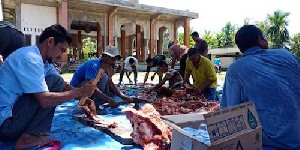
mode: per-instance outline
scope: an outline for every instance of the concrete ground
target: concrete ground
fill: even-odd
[[[225,78],[226,74],[226,72],[222,72],[220,73],[221,74],[217,73],[218,85],[217,89],[217,93],[219,96],[220,99],[222,95],[222,91]],[[150,72],[148,78],[147,83],[150,83],[157,84],[159,79],[158,80],[158,76],[155,76],[154,80],[152,82],[150,78],[154,73],[155,72]],[[138,72],[138,83],[143,83],[145,74],[147,72]],[[62,74],[63,78],[68,82],[70,81],[73,75],[73,73],[64,73],[66,74]],[[112,78],[113,82],[116,84],[120,83],[119,82],[120,75],[119,73],[115,73]],[[129,84],[129,80],[128,80],[126,75],[124,73],[123,82],[125,84]],[[134,77],[133,72],[130,77],[133,82]],[[190,83],[192,83],[192,77],[190,77]]]
[[[223,84],[225,79],[226,72],[222,72],[219,74],[217,74],[218,81],[218,85],[222,86],[223,88]],[[155,76],[154,80],[152,82],[150,78],[154,73],[155,72],[150,72],[149,74],[147,83],[150,83],[157,84],[159,79],[158,80],[158,76]],[[62,75],[62,76],[65,80],[66,82],[70,82],[71,79],[73,75],[73,73],[65,73],[63,74]],[[147,72],[138,72],[138,83],[143,83],[145,74]],[[112,78],[112,79],[115,84],[118,84],[120,76],[120,74],[119,73],[115,73]],[[129,82],[129,80],[128,80],[126,75],[124,73],[123,82],[124,84],[128,84]],[[130,77],[133,82],[134,77],[133,72]],[[193,81],[191,80],[190,80],[191,82]]]

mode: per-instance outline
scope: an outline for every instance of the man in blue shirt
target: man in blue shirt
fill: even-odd
[[[63,79],[59,76],[55,75],[55,70],[53,73],[53,66],[46,64],[52,62],[52,60],[60,57],[67,49],[71,41],[71,38],[67,31],[60,25],[52,25],[44,30],[39,39],[39,44],[36,46],[30,46],[21,48],[9,55],[0,69],[0,141],[5,142],[12,142],[16,141],[15,149],[26,149],[26,148],[38,145],[42,145],[50,141],[50,139],[47,135],[50,131],[55,108],[58,105],[73,99],[92,95],[91,94],[98,88],[90,84],[83,87],[84,88],[70,90],[65,92],[61,92],[66,90]]]
[[[214,59],[214,62],[216,73],[221,73],[221,61],[219,57],[220,56],[216,56]]]
[[[117,107],[118,103],[112,98],[108,96],[109,92],[110,91],[120,97],[124,100],[129,102],[132,101],[130,97],[125,96],[116,86],[112,81],[111,78],[114,73],[115,66],[116,60],[120,57],[119,52],[119,50],[115,47],[111,46],[107,46],[101,57],[99,58],[89,60],[82,64],[75,72],[70,82],[71,85],[75,87],[80,87],[86,83],[96,78],[98,72],[101,68],[105,68],[105,72],[100,79],[97,84],[97,88],[98,87],[100,91],[95,92],[95,93],[91,98],[96,102],[94,103],[98,106],[104,103],[105,102],[109,102],[110,106]],[[99,107],[96,107],[97,110],[100,111]]]
[[[299,131],[300,122],[300,59],[295,56],[285,49],[268,49],[268,43],[261,30],[253,25],[245,25],[236,33],[235,40],[238,47],[243,54],[243,56],[231,65],[228,69],[224,85],[221,103],[221,108],[224,108],[246,102],[252,102],[255,104],[262,126],[262,141],[264,146],[269,146],[278,149],[300,149],[300,129]]]

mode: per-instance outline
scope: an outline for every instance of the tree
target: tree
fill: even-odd
[[[205,32],[202,38],[207,42],[209,50],[210,49],[212,49],[217,47],[217,40],[214,36],[211,31],[209,31],[205,30]]]
[[[294,35],[291,40],[291,46],[290,51],[297,56],[300,57],[300,33],[299,33],[295,35]]]
[[[267,18],[269,26],[269,29],[267,30],[268,36],[269,37],[272,44],[271,47],[274,48],[284,48],[287,46],[285,45],[289,43],[289,33],[286,27],[287,27],[288,23],[287,18],[288,17],[290,13],[279,11],[281,10],[277,10],[271,15],[268,14]]]
[[[223,27],[221,32],[224,34],[222,34],[224,37],[224,47],[234,47],[235,43],[234,45],[234,37],[236,32],[235,27],[235,26],[230,23],[232,22],[227,22],[225,26],[226,27]]]
[[[262,31],[265,36],[269,39],[268,31],[269,27],[268,21],[266,20],[262,21],[260,21],[256,22],[256,26]]]
[[[244,25],[250,25],[251,19],[249,18],[245,18],[243,22]]]
[[[97,51],[97,47],[96,40],[90,37],[83,39],[83,44],[82,48],[83,56],[85,57],[83,57],[86,61],[89,57],[90,58],[89,54],[93,54],[92,55],[96,53]]]
[[[178,33],[178,43],[182,45],[184,45],[184,33]],[[190,49],[192,47],[194,47],[195,43],[192,38],[193,37],[189,36],[189,45]],[[194,32],[194,30],[193,32],[191,28],[190,33]]]
[[[235,26],[230,23],[232,22],[227,22],[225,26],[225,27],[222,28],[220,32],[216,34],[216,45],[218,48],[233,47],[234,47],[235,43],[234,42],[234,38],[236,31]]]

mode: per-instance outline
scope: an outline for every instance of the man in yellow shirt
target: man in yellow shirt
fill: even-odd
[[[217,84],[217,79],[215,71],[213,66],[209,59],[205,57],[200,55],[198,50],[194,48],[190,48],[187,54],[188,54],[188,58],[186,62],[186,70],[184,79],[184,83],[189,83],[189,78],[191,74],[193,79],[194,80],[193,85],[195,92],[203,94],[206,99],[213,100],[217,100],[216,92]]]

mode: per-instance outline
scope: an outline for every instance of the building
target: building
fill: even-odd
[[[73,42],[69,56],[76,60],[82,60],[82,38],[91,37],[97,41],[97,51],[94,55],[99,56],[103,52],[103,48],[108,45],[113,45],[118,47],[123,58],[130,55],[135,55],[139,61],[144,61],[147,56],[153,56],[156,54],[162,54],[162,49],[164,34],[167,30],[169,41],[177,42],[177,32],[179,27],[183,27],[185,38],[185,46],[189,44],[190,19],[199,18],[197,13],[187,11],[170,9],[139,4],[137,0],[3,0],[3,13],[4,19],[15,23],[18,28],[26,35],[28,45],[35,45],[39,36],[46,26],[58,23],[65,27],[72,35]],[[67,61],[69,55],[65,54],[61,61],[63,62]]]
[[[212,64],[213,62],[214,64],[214,59],[217,55],[220,58],[222,69],[228,69],[228,68],[234,61],[240,57],[241,53],[239,49],[235,47],[236,48],[222,48],[210,49],[208,52],[208,53],[211,57]]]

